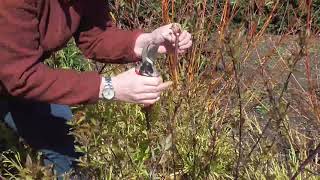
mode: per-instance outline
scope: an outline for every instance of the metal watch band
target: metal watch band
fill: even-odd
[[[113,89],[111,77],[104,77],[105,79],[105,84],[104,88],[108,88]]]

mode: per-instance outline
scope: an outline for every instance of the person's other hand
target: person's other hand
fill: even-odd
[[[178,53],[182,53],[192,46],[192,37],[190,33],[182,29],[180,24],[174,23],[175,24],[170,24],[162,26],[154,30],[151,34],[152,41],[157,44],[161,44],[158,50],[159,53],[170,53],[174,52],[175,46],[176,37],[178,37]],[[175,29],[181,31],[175,33],[173,29],[174,25],[177,29]]]
[[[173,25],[174,24],[169,24],[160,27],[156,29],[150,33],[144,33],[139,36],[136,41],[135,45],[134,50],[137,56],[140,57],[142,52],[143,47],[152,41],[153,42],[160,45],[158,52],[162,54],[163,53],[173,53],[176,45],[175,44],[176,36],[172,29]],[[175,23],[176,26],[180,27],[181,32],[177,34],[178,36],[178,53],[182,53],[192,46],[192,37],[190,33],[184,30],[182,30],[180,24]]]
[[[164,83],[161,77],[149,77],[137,75],[134,68],[113,77],[112,76],[112,81],[115,94],[115,99],[121,101],[140,104],[149,105],[153,104],[159,100],[161,92],[168,88],[173,83],[170,81]]]

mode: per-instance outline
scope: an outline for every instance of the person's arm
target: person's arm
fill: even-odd
[[[142,35],[142,30],[122,30],[118,28],[113,24],[111,19],[109,15],[108,4],[105,0],[93,0],[89,1],[83,0],[81,3],[82,9],[80,13],[81,19],[80,25],[77,31],[74,36],[77,44],[79,48],[87,58],[107,63],[125,63],[139,61],[140,58],[138,54],[134,52],[135,43],[138,36]]]
[[[80,14],[81,18],[81,22],[77,32],[74,35],[76,43],[83,53],[88,58],[102,62],[115,63],[123,63],[139,61],[144,46],[152,41],[156,43],[165,43],[166,40],[169,44],[174,43],[175,39],[172,34],[171,25],[163,26],[150,33],[144,33],[140,30],[122,30],[114,26],[109,15],[108,4],[105,0],[94,0],[90,1],[82,0],[80,4],[81,8]],[[171,82],[162,83],[162,79],[158,77],[153,78],[138,76],[133,70],[129,70],[118,75],[112,78],[115,91],[115,99],[122,101],[144,104],[151,104],[158,100],[161,92],[170,86]],[[191,46],[191,35],[185,31],[183,32],[179,42],[179,52],[183,52]],[[166,46],[161,45],[159,51],[161,53],[166,53],[172,45]],[[100,86],[100,98],[103,85],[102,83]]]
[[[37,9],[35,3],[31,0],[2,0],[0,7],[0,80],[10,95],[26,99],[51,103],[66,104],[95,103],[98,99],[101,76],[94,72],[79,73],[71,70],[55,70],[51,69],[41,62],[43,51],[39,42],[40,36],[38,30]]]

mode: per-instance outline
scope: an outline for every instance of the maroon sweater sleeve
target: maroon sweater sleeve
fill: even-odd
[[[40,61],[43,51],[39,42],[39,38],[37,12],[36,6],[32,1],[36,0],[1,0],[0,7],[0,80],[8,92],[12,95],[27,99],[52,103],[66,104],[70,105],[75,104],[96,102],[98,99],[100,80],[100,76],[96,73],[91,72],[85,73],[79,73],[75,71],[67,70],[54,70],[49,68]]]
[[[115,63],[122,63],[139,61],[140,59],[135,55],[134,50],[134,45],[136,38],[143,32],[140,30],[122,30],[118,28],[113,24],[111,19],[109,15],[108,4],[105,0],[83,0],[83,8],[80,26],[79,30],[75,34],[76,43],[86,57],[92,59],[102,62]]]

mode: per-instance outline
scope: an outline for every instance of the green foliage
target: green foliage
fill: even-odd
[[[151,124],[151,130],[147,129],[145,116],[138,105],[134,105],[119,103],[110,103],[102,102],[97,105],[86,108],[84,111],[78,111],[72,125],[76,129],[73,133],[81,146],[77,147],[78,151],[82,152],[86,155],[80,159],[80,164],[88,173],[92,177],[99,179],[110,176],[117,179],[126,179],[147,178],[151,176],[158,177],[165,177],[169,178],[173,172],[172,166],[175,162],[177,177],[192,176],[205,177],[209,174],[217,178],[228,177],[232,176],[224,173],[231,168],[233,160],[232,156],[234,153],[231,149],[230,134],[231,132],[229,128],[223,129],[216,142],[212,145],[212,126],[219,120],[213,115],[204,112],[202,107],[197,108],[191,107],[191,104],[200,99],[193,99],[188,103],[181,104],[181,109],[177,115],[179,126],[176,127],[174,134],[168,130],[170,124],[171,112],[166,108],[174,105],[168,105],[166,101],[160,103],[155,106],[153,111],[159,111],[158,115],[153,118]],[[198,126],[196,130],[190,127],[194,126],[196,121],[200,121],[209,126]],[[218,158],[209,163],[205,157],[210,158],[212,152]],[[173,151],[175,151],[175,156],[180,157],[173,162]],[[216,146],[214,151],[209,147]]]
[[[45,179],[49,180],[54,178],[52,170],[52,167],[46,167],[42,165],[40,159],[40,155],[35,163],[33,161],[29,155],[26,156],[26,160],[24,161],[21,157],[19,153],[8,150],[2,153],[1,152],[0,163],[1,161],[0,171],[3,176],[9,179],[23,179],[27,180],[38,179]],[[22,162],[26,162],[23,165]]]
[[[51,58],[46,61],[46,62],[50,67],[54,68],[69,69],[73,69],[79,71],[83,71],[91,69],[91,67],[90,62],[83,57],[80,51],[76,46],[74,41],[70,41],[67,45],[66,48],[64,48],[56,53],[53,54]]]

